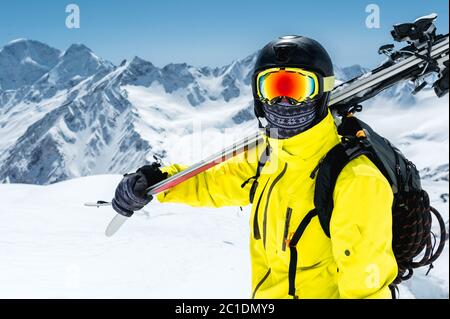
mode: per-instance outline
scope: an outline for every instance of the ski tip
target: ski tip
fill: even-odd
[[[105,231],[105,236],[108,237],[112,237],[121,227],[129,217],[124,216],[119,214],[116,214],[116,215],[110,222],[107,227]]]

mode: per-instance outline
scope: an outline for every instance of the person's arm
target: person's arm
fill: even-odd
[[[258,150],[255,148],[238,155],[199,174],[160,194],[156,196],[160,202],[165,203],[170,202],[187,204],[191,206],[205,206],[210,207],[233,206],[244,206],[249,204],[249,193],[252,182],[248,183],[244,188],[241,187],[242,183],[250,177],[255,175],[258,158],[257,155]],[[176,164],[160,169],[164,172],[167,172],[169,177],[187,168],[186,166]]]
[[[391,188],[388,182],[380,172],[366,159],[356,159],[355,164],[350,163],[350,168],[345,167],[338,179],[334,193],[334,208],[330,226],[333,254],[338,267],[338,285],[341,298],[391,298],[391,293],[388,286],[395,278],[397,274],[397,265],[392,249],[392,210],[393,196]]]

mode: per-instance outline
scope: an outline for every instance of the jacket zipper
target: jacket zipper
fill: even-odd
[[[258,215],[259,207],[267,185],[269,181],[269,179],[268,179],[259,197],[255,211],[253,223],[253,230],[254,238],[258,240],[261,239],[260,231],[259,226],[258,219]]]
[[[271,268],[269,268],[267,272],[264,276],[259,282],[256,286],[254,290],[252,295],[252,299],[255,299],[255,296],[257,292],[262,285],[268,277],[269,276],[271,272]]]
[[[269,188],[267,197],[265,205],[263,223],[263,241],[264,249],[266,244],[266,240],[267,220],[267,214],[268,206],[270,199],[271,194],[275,186],[283,176],[285,173],[287,169],[287,163],[285,163],[285,165],[281,173],[278,175],[270,186]]]
[[[289,226],[292,213],[292,208],[288,207],[286,212],[286,216],[284,230],[283,234],[282,251],[285,251],[287,243],[289,231]]]

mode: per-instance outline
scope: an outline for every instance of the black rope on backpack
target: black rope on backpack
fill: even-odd
[[[446,240],[447,242],[448,240],[448,234],[445,227],[445,223],[444,220],[440,214],[434,207],[430,206],[430,210],[436,218],[438,221],[440,229],[440,238],[439,245],[436,251],[432,256],[430,260],[431,263],[437,260],[442,252],[444,248]],[[435,237],[434,232],[433,235]]]
[[[394,216],[393,220],[398,222],[393,227],[393,231],[400,235],[393,240],[393,249],[398,265],[398,275],[390,287],[394,297],[395,297],[394,287],[403,281],[409,279],[413,274],[413,269],[423,266],[430,265],[430,270],[434,261],[439,257],[443,250],[447,237],[447,233],[444,220],[437,210],[430,205],[428,194],[424,191],[407,193],[404,198],[399,199],[402,205],[398,205],[396,210],[393,212]],[[435,234],[431,231],[432,219],[432,215],[436,216],[440,229],[440,235],[438,247],[435,251],[437,241]],[[423,255],[418,262],[413,260],[423,252]],[[401,218],[396,218],[395,215],[401,215]]]
[[[397,285],[390,285],[389,288],[391,292],[392,298],[393,299],[397,299],[397,298],[399,294],[399,290]]]

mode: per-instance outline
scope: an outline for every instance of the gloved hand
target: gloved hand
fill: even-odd
[[[146,165],[138,169],[135,173],[129,174],[125,174],[124,177],[117,187],[115,192],[115,196],[112,202],[112,206],[115,211],[120,214],[128,217],[132,216],[134,212],[141,209],[151,201],[153,197],[145,194],[145,190],[149,187],[167,178],[167,172],[163,173],[159,168],[161,164],[155,162],[150,165]]]

